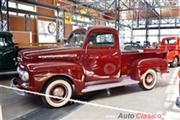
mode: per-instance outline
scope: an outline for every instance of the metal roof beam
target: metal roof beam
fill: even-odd
[[[159,27],[161,28],[157,27],[148,27],[148,29],[179,29],[180,27],[180,26],[176,26],[174,27]],[[133,30],[145,30],[147,28],[133,28]]]
[[[144,2],[146,6],[146,8],[149,8],[151,12],[152,12],[159,18],[161,18],[160,14],[149,4],[146,0],[144,0]]]
[[[115,7],[112,6],[114,5],[116,0],[98,0],[94,1],[96,0],[90,2],[86,0],[77,0],[79,1],[75,0],[68,0],[69,2],[73,2],[75,4],[80,4],[85,7],[89,7],[97,11],[98,12],[105,13],[109,13],[115,10]],[[95,3],[95,8],[93,5],[89,5],[89,3]]]
[[[73,10],[69,10],[65,8],[67,7],[60,7],[48,4],[47,4],[40,2],[28,0],[24,1],[25,0],[9,0],[11,1],[15,1],[23,3],[32,5],[37,6],[43,7],[47,9],[50,9],[59,11],[63,11],[72,13],[76,15],[79,15],[84,17],[93,18],[97,20],[104,21],[106,22],[108,20],[97,17],[95,17],[85,14],[77,12]],[[32,12],[33,15],[38,15],[38,13]],[[41,17],[42,15],[45,16],[43,14],[39,14]],[[50,15],[46,15],[45,18],[46,16],[50,17]],[[26,11],[29,12],[30,14],[30,11]],[[25,13],[22,11],[21,11],[21,12]],[[53,19],[55,17],[54,15]],[[12,8],[11,9],[12,11]]]

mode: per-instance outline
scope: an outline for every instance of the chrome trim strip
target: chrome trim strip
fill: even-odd
[[[77,57],[77,54],[65,54],[63,55],[48,55],[42,56],[38,56],[38,58],[57,58],[70,57]]]

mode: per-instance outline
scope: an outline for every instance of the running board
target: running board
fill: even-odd
[[[116,82],[101,84],[87,86],[82,90],[82,94],[83,93],[99,90],[103,90],[104,89],[117,87],[124,86],[128,85],[135,84],[139,83],[139,81],[137,81],[130,79],[124,79],[124,80]]]

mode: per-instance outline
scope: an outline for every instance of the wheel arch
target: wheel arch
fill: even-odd
[[[63,75],[57,75],[53,76],[49,78],[48,79],[44,84],[41,90],[41,94],[42,92],[47,85],[51,82],[59,78],[63,78],[68,82],[70,83],[73,88],[72,84],[73,86],[74,84],[74,83],[70,77]]]
[[[173,50],[168,52],[167,51],[166,58],[168,62],[172,62],[175,57],[177,57],[179,61],[179,59],[180,55],[179,57],[178,52],[179,51]]]
[[[40,92],[42,91],[44,87],[48,82],[49,81],[56,78],[57,77],[63,77],[70,82],[72,83],[70,84],[74,84],[76,93],[81,93],[81,91],[84,87],[85,86],[84,79],[85,78],[84,71],[83,67],[79,64],[71,62],[65,62],[67,63],[61,62],[53,62],[53,64],[51,63],[45,62],[42,64],[35,65],[34,63],[32,67],[31,65],[31,69],[33,69],[32,81],[34,81],[35,91]]]
[[[80,82],[80,83],[76,81],[73,81],[73,78],[70,77],[66,75],[56,75],[54,76],[53,76],[47,79],[42,87],[41,92],[42,92],[46,85],[54,80],[59,78],[63,78],[68,82],[71,84],[73,91],[73,92],[77,92],[75,93],[80,94],[82,89],[84,86],[84,82]]]
[[[179,56],[177,55],[176,54],[173,58],[172,62],[169,62],[171,68],[172,67],[178,67],[179,63]],[[176,61],[176,59],[177,59],[177,60]]]

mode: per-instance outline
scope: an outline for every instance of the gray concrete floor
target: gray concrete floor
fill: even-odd
[[[159,77],[158,82],[156,86],[153,90],[147,91],[142,91],[138,85],[134,85],[123,87],[109,89],[110,95],[106,90],[103,92],[94,99],[86,103],[92,103],[93,105],[82,104],[82,105],[78,107],[74,110],[68,113],[62,117],[57,117],[56,120],[93,120],[119,120],[138,119],[140,114],[138,113],[145,114],[155,114],[162,115],[162,118],[156,120],[180,120],[180,108],[177,108],[175,104],[176,97],[178,96],[178,83],[177,72],[179,68],[170,68],[170,74],[164,78]],[[43,106],[44,106],[42,102],[38,97],[28,96],[24,97],[16,95],[13,91],[8,89],[0,88],[0,103],[2,107],[2,112],[3,120],[9,120],[14,119],[18,117],[32,112]],[[9,85],[9,79],[0,81],[0,84]],[[143,118],[139,118],[141,120],[147,120]],[[125,118],[126,114],[129,118]],[[101,104],[104,107],[100,107]],[[79,103],[74,103],[77,104]],[[61,109],[63,108],[58,108]],[[127,115],[132,115],[130,116]],[[151,119],[146,119],[149,120]]]
[[[64,120],[108,120],[121,119],[125,120],[130,119],[134,119],[134,120],[138,119],[145,120],[149,118],[138,118],[141,117],[139,113],[150,114],[155,114],[163,116],[159,119],[156,120],[180,120],[180,108],[176,107],[175,102],[176,98],[178,95],[178,87],[179,81],[177,77],[177,72],[179,68],[170,68],[170,75],[165,77],[166,78],[159,78],[158,82],[156,86],[153,90],[147,91],[142,91],[139,87],[138,85],[134,85],[123,87],[125,88],[118,88],[110,89],[110,96],[106,93],[102,94],[97,98],[91,101],[91,103],[93,103],[101,105],[109,106],[108,108],[98,107],[99,106],[84,105],[75,111],[74,111],[63,118],[60,119]],[[115,107],[113,109],[111,107]],[[114,110],[116,108],[118,110]],[[127,116],[130,115],[132,116]]]
[[[39,97],[28,96],[24,97],[25,96],[20,96],[16,94],[11,90],[10,89],[0,88],[2,90],[0,90],[2,95],[0,96],[2,96],[0,104],[1,104],[2,108],[2,115],[4,119],[2,120],[11,120],[19,116],[21,116],[28,113],[33,111],[42,106],[43,104],[44,103],[40,102]],[[10,80],[8,79],[4,80],[3,79],[0,83],[0,84],[8,86],[10,85]]]

